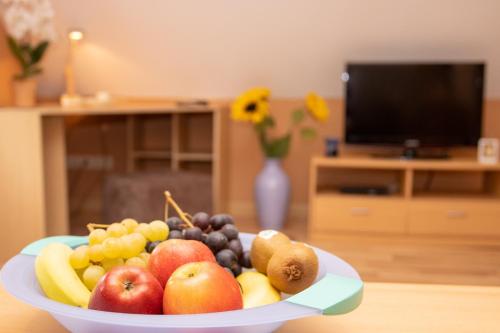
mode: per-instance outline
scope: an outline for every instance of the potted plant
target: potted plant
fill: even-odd
[[[270,90],[266,88],[253,88],[243,93],[231,105],[231,116],[234,121],[252,122],[261,147],[266,158],[264,166],[256,178],[254,188],[257,212],[261,226],[266,229],[281,229],[287,213],[290,194],[290,180],[282,168],[281,162],[288,154],[293,133],[298,130],[303,139],[313,139],[316,135],[315,128],[303,125],[304,120],[309,114],[315,121],[324,122],[329,118],[329,109],[323,98],[313,92],[306,95],[304,107],[291,111],[290,125],[284,134],[272,137],[269,132],[276,126],[275,118],[269,113],[269,104]]]
[[[7,34],[7,42],[10,50],[19,63],[21,68],[21,72],[15,76],[13,81],[14,95],[15,106],[33,106],[36,101],[36,93],[37,83],[36,78],[42,71],[39,65],[50,43],[55,37],[55,32],[53,24],[54,12],[50,0],[4,0],[4,12],[3,17]]]

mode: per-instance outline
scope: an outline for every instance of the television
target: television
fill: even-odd
[[[484,63],[349,63],[342,77],[345,82],[345,143],[350,144],[375,145],[402,145],[409,144],[414,146],[435,147],[466,146],[476,145],[481,135],[483,99],[484,73],[485,67]]]

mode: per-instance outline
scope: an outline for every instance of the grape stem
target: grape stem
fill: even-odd
[[[97,228],[103,228],[105,229],[110,225],[106,224],[102,224],[90,223],[88,224],[87,225],[87,230],[88,228],[89,232],[91,232]]]
[[[169,204],[173,206],[179,216],[190,228],[194,227],[190,220],[187,218],[188,214],[183,212],[172,197],[172,196],[169,191],[165,191],[164,193],[166,198],[166,206],[170,205]],[[167,207],[165,210],[167,211]]]

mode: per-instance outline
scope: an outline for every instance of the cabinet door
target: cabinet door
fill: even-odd
[[[347,231],[359,231],[380,232],[405,233],[406,211],[406,204],[405,199],[393,198],[350,197],[331,195],[317,195],[312,203],[313,207],[311,226],[313,232],[330,231],[338,230]]]
[[[449,199],[415,199],[410,203],[409,214],[409,232],[414,234],[473,235],[500,235],[500,201],[491,200],[457,199],[453,200]]]

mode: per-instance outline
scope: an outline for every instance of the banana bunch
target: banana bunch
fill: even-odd
[[[36,258],[35,265],[35,272],[39,283],[46,295],[51,299],[70,305],[78,306],[83,308],[87,308],[90,297],[90,292],[80,279],[74,269],[70,266],[69,258],[73,250],[67,245],[60,243],[52,243],[45,247]]]

